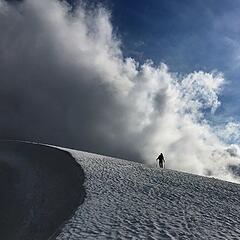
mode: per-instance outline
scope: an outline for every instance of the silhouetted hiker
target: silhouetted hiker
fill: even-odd
[[[159,166],[160,168],[164,168],[165,160],[163,154],[161,153],[156,160],[157,161],[159,161]]]

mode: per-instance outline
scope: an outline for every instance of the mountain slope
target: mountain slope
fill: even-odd
[[[0,199],[0,238],[6,240],[44,240],[49,238],[58,240],[93,239],[240,239],[240,185],[209,178],[168,170],[163,170],[155,168],[150,168],[141,164],[94,154],[49,146],[19,142],[0,142],[0,188],[1,192]],[[57,230],[56,234],[52,235]]]
[[[84,190],[82,186],[84,176],[82,168],[75,161],[69,153],[59,149],[37,144],[9,141],[5,142],[1,141],[0,144],[0,233],[0,239],[5,240],[41,240],[48,239],[64,221],[70,218],[74,210],[82,203],[84,196]]]
[[[82,167],[85,173],[85,179],[86,197],[83,204],[79,207],[72,219],[67,223],[57,238],[58,240],[93,239],[219,239],[240,239],[240,186],[235,184],[214,179],[168,170],[153,169],[143,165],[131,162],[78,151],[68,150]]]

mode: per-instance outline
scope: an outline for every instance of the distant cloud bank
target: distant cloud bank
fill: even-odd
[[[114,33],[110,19],[111,15],[104,7],[88,8],[83,3],[73,10],[67,3],[54,0],[26,0],[19,4],[10,4],[4,1],[0,0],[0,72],[1,76],[0,105],[1,114],[0,123],[0,137],[5,138],[37,141],[101,153],[138,161],[143,161],[153,166],[159,152],[164,152],[167,162],[167,167],[198,174],[212,176],[226,180],[239,181],[231,172],[229,166],[240,164],[239,146],[227,144],[229,138],[234,136],[234,129],[240,129],[239,123],[230,123],[226,126],[217,126],[211,127],[204,114],[213,114],[221,103],[218,97],[225,83],[224,76],[218,72],[194,72],[184,76],[170,72],[165,64],[156,67],[150,60],[141,65],[132,58],[124,58],[121,49],[121,42]]]

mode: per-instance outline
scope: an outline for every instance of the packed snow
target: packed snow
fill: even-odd
[[[73,217],[66,223],[56,240],[99,239],[196,239],[240,239],[240,185],[232,183],[185,173],[175,171],[150,168],[141,164],[79,151],[69,150],[72,155],[83,168],[85,175],[85,180],[84,184],[86,191],[86,197],[83,204],[79,206]]]

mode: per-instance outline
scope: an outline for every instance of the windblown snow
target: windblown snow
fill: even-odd
[[[86,197],[83,204],[79,206],[73,217],[63,228],[56,240],[98,239],[209,239],[240,239],[240,185],[232,183],[170,170],[163,170],[155,168],[150,168],[141,164],[131,162],[79,151],[69,150],[72,155],[82,167],[85,173],[85,181]]]

